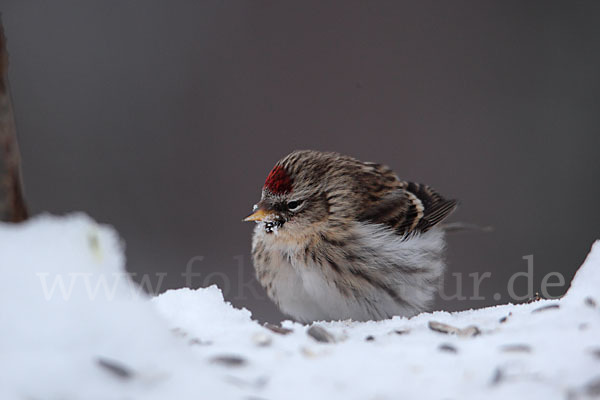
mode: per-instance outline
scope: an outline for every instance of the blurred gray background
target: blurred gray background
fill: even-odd
[[[255,281],[249,254],[252,225],[240,222],[258,199],[263,181],[275,161],[295,149],[331,150],[390,165],[403,178],[430,184],[446,196],[461,199],[461,208],[452,219],[495,226],[494,233],[458,233],[449,239],[447,295],[458,291],[451,273],[461,273],[463,295],[473,297],[472,273],[490,271],[493,277],[482,281],[479,300],[439,300],[438,309],[458,310],[508,301],[507,284],[511,275],[527,268],[523,256],[534,254],[534,290],[538,292],[543,275],[556,270],[564,275],[567,284],[549,292],[560,296],[600,232],[600,157],[600,2],[504,1],[401,2],[301,1],[39,1],[3,0],[0,5],[10,52],[10,78],[22,156],[27,199],[33,213],[82,210],[101,222],[114,225],[125,240],[128,271],[151,278],[152,290],[218,284],[235,305],[247,307],[260,320],[279,321],[282,317]],[[526,292],[526,280],[516,280],[516,293]],[[182,275],[189,264],[196,275],[187,281]]]

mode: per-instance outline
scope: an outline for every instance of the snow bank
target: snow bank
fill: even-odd
[[[346,321],[322,323],[309,327],[285,320],[282,327],[264,327],[252,320],[250,311],[236,309],[224,301],[219,288],[171,290],[151,300],[139,292],[124,273],[123,256],[117,236],[111,229],[99,226],[82,214],[62,218],[43,216],[19,226],[0,225],[0,289],[2,332],[0,336],[0,399],[66,399],[208,399],[219,398],[276,399],[333,398],[355,399],[440,398],[450,399],[561,398],[581,399],[600,395],[600,242],[596,243],[564,299],[519,305],[506,305],[457,313],[429,312],[410,319],[396,317],[387,321],[358,323]],[[64,292],[59,285],[51,286],[59,276],[64,277]]]
[[[83,214],[64,217],[41,216],[21,225],[0,224],[0,301],[2,305],[0,312],[0,399],[186,399],[217,398],[222,394],[238,395],[239,390],[224,382],[216,371],[190,352],[184,343],[174,335],[147,298],[125,275],[123,252],[116,233],[110,228],[98,225]]]

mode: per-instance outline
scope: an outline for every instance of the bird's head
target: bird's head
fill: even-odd
[[[263,226],[265,233],[282,232],[292,235],[302,234],[327,220],[328,214],[328,206],[324,186],[324,174],[327,172],[322,170],[321,165],[310,152],[294,152],[278,162],[269,173],[263,186],[260,201],[254,205],[253,213],[244,219],[244,221],[255,221]]]

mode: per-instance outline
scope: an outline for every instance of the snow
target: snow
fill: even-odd
[[[219,379],[219,373],[189,351],[185,344],[173,334],[146,297],[131,282],[125,273],[122,246],[115,232],[110,228],[98,225],[86,216],[80,214],[63,217],[42,216],[20,225],[2,224],[0,230],[0,301],[2,305],[0,312],[0,399],[114,399],[133,398],[156,399],[199,399],[201,395],[223,393],[238,397],[237,389]],[[100,364],[99,359],[128,371],[133,377],[123,377]],[[59,284],[62,280],[64,292]]]
[[[532,397],[546,399],[586,399],[600,394],[600,242],[596,243],[564,298],[519,305],[506,305],[454,313],[424,313],[410,319],[397,317],[381,322],[321,322],[316,325],[333,337],[334,343],[318,342],[306,332],[310,327],[286,320],[281,324],[292,332],[285,334],[273,332],[252,319],[250,311],[230,306],[217,287],[172,290],[150,299],[132,283],[125,271],[122,245],[116,233],[109,227],[99,225],[83,214],[62,217],[40,216],[20,225],[0,224],[0,302],[0,399],[300,399],[311,398],[380,399],[414,398],[431,399],[499,399]],[[455,331],[448,334],[430,329],[442,323],[437,329]]]

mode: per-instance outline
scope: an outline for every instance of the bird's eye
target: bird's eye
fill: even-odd
[[[293,211],[298,208],[299,208],[302,203],[302,200],[298,200],[296,201],[291,201],[287,203],[288,210]]]

